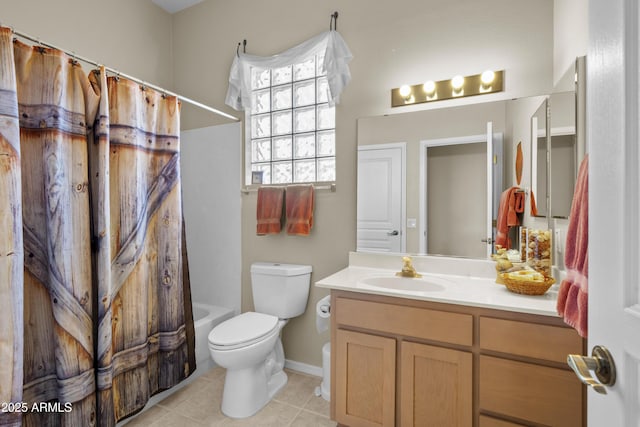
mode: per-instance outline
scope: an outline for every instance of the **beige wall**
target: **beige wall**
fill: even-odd
[[[555,86],[569,68],[573,66],[575,58],[586,55],[588,44],[588,1],[580,0],[554,0],[554,64],[553,81]]]
[[[242,230],[243,286],[243,310],[253,309],[249,273],[250,263],[257,261],[276,261],[309,264],[313,266],[312,282],[347,266],[348,251],[355,249],[356,219],[356,123],[358,118],[399,112],[390,108],[390,89],[405,83],[413,84],[429,79],[439,80],[458,74],[475,74],[489,68],[506,69],[506,92],[485,97],[487,101],[550,92],[552,77],[552,0],[531,2],[527,0],[488,0],[480,2],[461,0],[342,1],[274,0],[268,2],[209,0],[174,15],[174,75],[177,91],[187,96],[195,96],[230,113],[239,114],[223,106],[229,69],[238,42],[247,39],[247,53],[262,55],[275,54],[328,29],[330,13],[339,10],[338,29],[355,55],[351,65],[352,81],[343,94],[337,110],[337,189],[335,193],[319,191],[316,199],[315,224],[310,237],[275,236],[259,237],[255,235],[255,193],[243,196]],[[315,302],[327,292],[312,287],[306,314],[289,322],[284,331],[285,354],[288,359],[321,366],[321,345],[330,339],[328,333],[319,336],[315,330]],[[183,124],[187,129],[213,124],[216,120],[203,113],[184,109]],[[442,102],[438,107],[460,105],[478,100]],[[406,107],[403,111],[425,110],[426,106]]]
[[[53,1],[29,0],[9,1],[2,1],[2,6],[0,19],[2,25],[8,26],[49,43],[128,74],[170,90],[173,82],[172,57],[172,16],[149,1],[135,0],[111,0],[107,2],[95,0],[59,0]]]

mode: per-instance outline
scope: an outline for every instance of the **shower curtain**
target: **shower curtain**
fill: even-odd
[[[6,367],[5,354],[13,351],[13,373],[0,371],[13,387],[10,391],[0,384],[0,394],[27,410],[0,414],[0,425],[109,425],[142,409],[151,395],[176,384],[194,371],[191,306],[189,284],[183,280],[182,225],[179,160],[179,103],[175,97],[167,97],[123,79],[106,78],[104,70],[96,70],[88,78],[78,63],[60,51],[10,41],[10,32],[2,29],[2,66],[10,69],[4,59],[13,48],[18,106],[1,117],[2,150],[10,146],[15,165],[1,170],[12,178],[2,181],[0,213],[13,212],[7,222],[15,232],[12,251],[15,265],[8,265],[2,257],[1,272],[12,280],[2,295],[16,293],[15,302],[3,297],[0,312],[19,324],[20,302],[24,302],[23,331],[15,331],[0,342],[0,364]],[[19,147],[9,138],[16,115],[20,120]],[[1,107],[10,99],[3,68]],[[24,242],[24,274],[17,266],[21,258],[20,231]]]
[[[0,231],[0,309],[0,374],[0,403],[10,405],[22,401],[22,365],[23,308],[22,303],[23,269],[20,142],[13,48],[11,41],[11,30],[0,27]],[[0,415],[0,425],[19,425],[23,416],[19,411]]]

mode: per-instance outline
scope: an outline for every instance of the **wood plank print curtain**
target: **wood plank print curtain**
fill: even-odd
[[[167,97],[127,80],[110,77],[106,83],[102,71],[99,82],[104,91],[97,138],[97,154],[91,157],[99,162],[92,170],[93,177],[109,176],[108,191],[95,184],[94,213],[108,216],[94,233],[98,240],[96,265],[104,265],[97,274],[99,311],[98,342],[98,362],[99,414],[101,419],[120,419],[142,408],[151,395],[176,384],[192,371],[188,360],[182,274],[182,225],[179,159],[179,105],[176,97]]]
[[[24,282],[24,402],[73,402],[73,411],[59,413],[30,411],[24,414],[24,424],[30,426],[55,425],[58,419],[63,425],[86,425],[86,419],[95,422],[95,389],[93,323],[93,293],[91,275],[91,241],[88,182],[87,123],[93,121],[99,98],[90,86],[83,69],[61,52],[51,49],[31,46],[15,41],[14,48],[20,123],[20,137],[22,169],[23,231],[25,257]]]
[[[0,224],[14,233],[2,233],[0,252],[0,319],[15,328],[0,331],[0,397],[5,401],[24,402],[29,406],[50,401],[48,411],[0,414],[0,425],[51,426],[115,425],[117,421],[140,410],[152,394],[173,386],[194,371],[190,286],[183,282],[181,197],[179,179],[179,102],[174,98],[164,96],[125,80],[107,79],[103,69],[87,77],[80,66],[60,51],[10,41],[10,31],[0,29],[2,72],[0,79],[0,145],[2,181],[0,191]],[[14,56],[18,107],[11,107],[11,50]],[[16,128],[17,117],[20,121],[19,139]],[[20,271],[24,252],[24,273]]]
[[[0,394],[0,403],[15,404],[22,401],[22,357],[23,313],[22,297],[23,281],[23,259],[21,185],[20,141],[13,47],[11,43],[11,31],[6,28],[0,28],[0,231],[0,308]],[[19,425],[22,417],[20,412],[0,414],[0,425]]]

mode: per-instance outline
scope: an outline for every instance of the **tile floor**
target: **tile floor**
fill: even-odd
[[[222,414],[220,408],[225,372],[223,368],[215,367],[186,386],[130,420],[125,427],[145,426],[172,427],[197,427],[201,426],[212,427],[224,426],[271,427],[333,427],[337,424],[329,419],[329,403],[314,394],[315,387],[320,385],[321,378],[285,369],[289,379],[287,385],[260,411],[254,416],[243,419],[231,419]]]

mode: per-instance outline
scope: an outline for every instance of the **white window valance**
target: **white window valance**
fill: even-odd
[[[240,53],[234,57],[229,77],[229,85],[225,102],[236,110],[251,110],[251,68],[268,69],[278,68],[303,62],[314,55],[325,56],[322,66],[327,76],[329,105],[338,104],[340,94],[351,78],[348,63],[352,60],[352,55],[344,40],[336,30],[330,30],[314,37],[277,55],[265,57]]]

